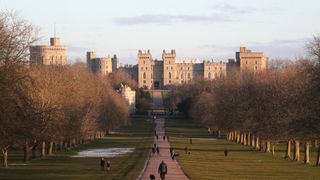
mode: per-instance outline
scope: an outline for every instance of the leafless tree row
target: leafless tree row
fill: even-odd
[[[34,28],[24,20],[11,13],[1,13],[0,16],[0,130],[0,147],[2,154],[3,166],[8,167],[8,152],[11,148],[20,149],[24,149],[24,160],[27,161],[31,158],[35,158],[39,149],[41,149],[41,157],[45,158],[47,154],[50,155],[57,150],[64,150],[91,140],[101,136],[111,129],[116,128],[127,123],[129,114],[127,105],[118,93],[114,90],[113,86],[116,82],[111,78],[107,77],[103,78],[95,76],[80,66],[69,67],[33,66],[30,67],[26,64],[28,56],[28,47],[37,39]]]
[[[173,88],[170,93],[170,98],[167,100],[172,108],[176,107],[181,111],[190,116],[195,120],[209,127],[215,131],[223,131],[227,133],[227,139],[267,152],[274,153],[275,146],[279,141],[287,141],[287,150],[286,157],[300,162],[300,151],[304,149],[304,163],[310,164],[310,146],[318,147],[318,157],[315,165],[320,166],[320,148],[319,144],[320,134],[319,124],[320,120],[320,79],[319,38],[315,37],[308,48],[312,54],[309,60],[302,59],[294,63],[288,64],[280,70],[274,71],[268,71],[257,74],[241,73],[236,72],[230,76],[212,81],[207,81],[199,79],[195,81],[191,84]],[[304,148],[299,147],[302,143]],[[294,149],[290,150],[293,145]]]

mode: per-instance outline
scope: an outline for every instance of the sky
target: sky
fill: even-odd
[[[56,24],[56,36],[61,38],[63,44],[68,47],[68,60],[70,64],[76,60],[85,61],[87,51],[96,51],[98,57],[105,57],[109,55],[117,54],[121,63],[137,64],[137,51],[150,49],[154,59],[160,59],[163,48],[168,51],[172,49],[176,50],[178,60],[205,60],[226,61],[230,58],[235,58],[235,52],[239,50],[239,46],[245,46],[254,51],[263,51],[270,59],[281,58],[296,58],[305,55],[305,45],[315,35],[320,35],[320,0],[202,0],[78,0],[0,0],[0,11],[15,11],[22,17],[39,28],[41,39],[37,44],[49,44],[49,38],[54,36],[54,24]]]

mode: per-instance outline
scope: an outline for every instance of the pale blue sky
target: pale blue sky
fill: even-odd
[[[203,0],[69,0],[56,0],[52,1],[42,0],[0,0],[0,10],[14,10],[41,29],[42,43],[48,43],[49,38],[53,35],[53,22],[57,23],[57,36],[62,37],[62,43],[68,46],[68,54],[70,61],[78,57],[84,60],[86,51],[96,50],[98,56],[107,56],[115,53],[119,56],[122,63],[136,63],[137,49],[150,49],[154,58],[161,58],[162,49],[176,49],[178,59],[212,59],[225,61],[229,58],[234,58],[234,54],[240,46],[246,46],[255,51],[263,51],[271,58],[291,58],[304,55],[304,45],[312,36],[320,33],[320,0]]]

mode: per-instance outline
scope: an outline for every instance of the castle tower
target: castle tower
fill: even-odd
[[[162,54],[163,64],[163,83],[164,87],[166,85],[174,84],[176,80],[176,75],[175,71],[176,67],[175,68],[176,60],[176,55],[175,50],[171,50],[171,52],[167,53],[166,52],[164,49]]]
[[[141,87],[145,87],[151,89],[153,86],[153,63],[152,56],[149,50],[142,52],[140,49],[138,52],[138,86]]]
[[[253,52],[245,47],[240,47],[240,51],[236,53],[237,62],[240,66],[240,71],[243,72],[250,72],[257,73],[263,71],[267,69],[268,62],[268,58],[261,52]]]
[[[92,60],[96,58],[96,52],[87,52],[87,67],[89,71],[92,71]]]
[[[111,59],[112,59],[112,72],[116,72],[118,68],[119,60],[116,54],[115,53]]]

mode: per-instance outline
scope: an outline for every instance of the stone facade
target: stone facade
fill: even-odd
[[[129,106],[131,112],[135,112],[136,96],[136,91],[131,89],[129,86],[121,84],[120,92],[122,96],[126,101]]]
[[[53,65],[66,65],[67,63],[67,50],[66,46],[60,45],[60,38],[54,37],[55,38],[50,38],[50,45],[42,45],[30,46],[30,63],[33,64]]]
[[[267,63],[268,59],[263,53],[259,52],[253,52],[250,50],[248,50],[244,47],[240,47],[240,51],[236,53],[236,61],[229,59],[228,63],[222,62],[223,61],[218,62],[208,61],[199,62],[191,60],[187,62],[183,61],[181,62],[177,62],[175,49],[168,52],[163,49],[162,57],[162,61],[160,60],[153,59],[150,50],[144,51],[138,50],[138,86],[150,89],[161,89],[166,86],[176,84],[187,83],[196,77],[202,77],[206,79],[211,79],[220,78],[226,76],[228,72],[236,68],[242,71],[259,72],[267,69]]]
[[[268,58],[261,52],[253,52],[245,47],[240,47],[240,51],[235,53],[237,54],[236,55],[237,61],[240,66],[240,70],[241,72],[248,71],[256,73],[267,69],[268,63]]]
[[[87,66],[89,70],[90,71],[94,73],[99,75],[104,76],[117,70],[118,66],[118,59],[116,55],[115,55],[111,58],[112,57],[107,57],[97,58],[96,56],[96,52],[87,52]]]

